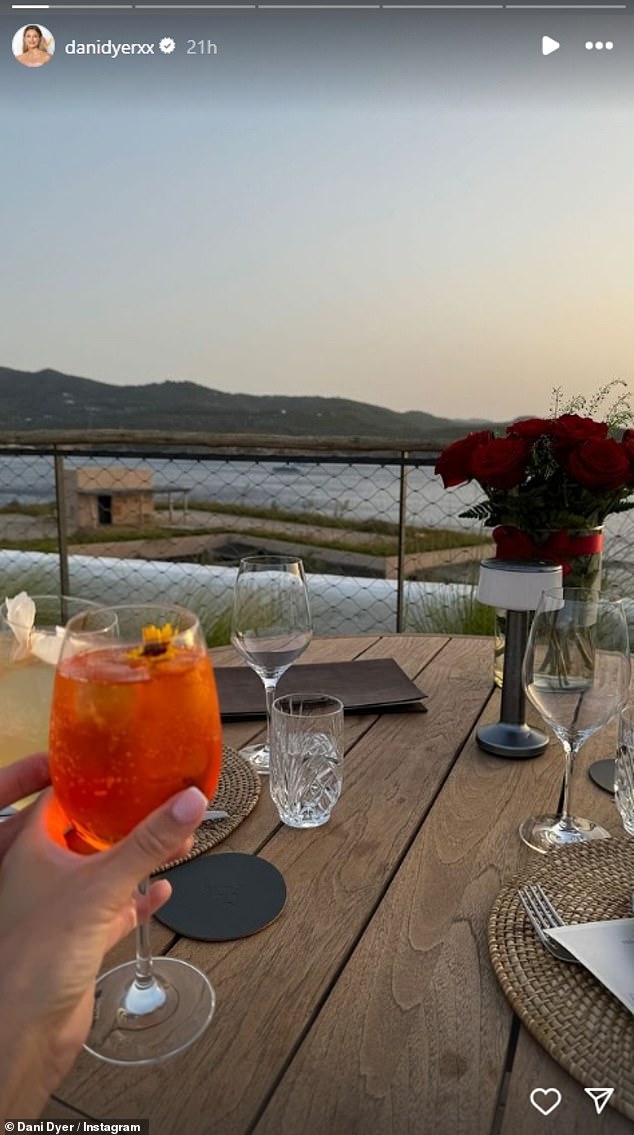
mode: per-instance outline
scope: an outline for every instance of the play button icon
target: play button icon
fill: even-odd
[[[546,56],[560,49],[560,42],[546,35],[542,37],[541,44],[541,49],[542,55]]]

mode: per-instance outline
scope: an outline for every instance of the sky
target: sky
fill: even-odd
[[[379,97],[373,88],[314,89],[293,100],[243,85],[239,97],[209,100],[184,89],[176,100],[142,98],[132,85],[124,96],[82,99],[61,90],[44,104],[32,92],[5,119],[3,134],[5,219],[0,299],[4,328],[0,343],[0,365],[29,370],[54,369],[119,385],[183,379],[234,392],[338,395],[401,410],[416,409],[447,417],[499,419],[548,411],[552,388],[588,395],[616,376],[634,384],[634,243],[632,110],[624,100],[516,99],[510,106],[490,93],[474,100],[466,92],[405,83],[389,97]]]

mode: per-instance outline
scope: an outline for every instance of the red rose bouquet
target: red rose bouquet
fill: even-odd
[[[627,428],[620,439],[614,436],[631,417],[627,395],[621,395],[603,422],[573,411],[598,406],[614,385],[625,385],[619,381],[603,388],[588,407],[584,399],[575,399],[562,413],[547,419],[534,418],[511,423],[501,437],[488,430],[477,431],[449,445],[438,458],[435,470],[447,488],[475,481],[481,486],[486,499],[461,513],[462,517],[482,520],[486,526],[493,527],[498,557],[520,559],[535,557],[564,561],[568,556],[591,554],[601,549],[601,538],[589,535],[572,540],[571,533],[600,527],[608,515],[634,507],[634,430]]]

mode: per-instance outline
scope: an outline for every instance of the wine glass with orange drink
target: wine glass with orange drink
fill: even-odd
[[[146,816],[180,790],[194,785],[211,799],[219,781],[222,751],[220,717],[213,673],[197,616],[181,607],[157,604],[100,608],[77,615],[67,625],[53,691],[49,748],[52,785],[63,809],[79,836],[96,850],[105,850],[122,839]],[[151,958],[146,908],[147,878],[138,885],[137,958],[102,975],[97,981],[93,1026],[86,1043],[87,1049],[105,1060],[120,1064],[144,1064],[158,1062],[187,1048],[205,1030],[215,1008],[214,990],[204,974],[188,963],[171,957]]]

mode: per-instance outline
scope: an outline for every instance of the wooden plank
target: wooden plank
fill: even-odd
[[[368,643],[362,655],[364,659],[393,658],[405,673],[414,681],[424,672],[425,667],[450,643],[449,636],[425,635],[394,635],[383,635],[376,643]],[[425,693],[425,680],[421,680],[421,687]],[[480,639],[480,643],[488,641]]]
[[[214,1132],[232,1135],[249,1127],[353,947],[451,767],[453,759],[490,692],[490,642],[473,640],[451,642],[437,654],[424,673],[430,696],[429,714],[385,714],[353,745],[347,762],[345,790],[330,824],[321,830],[298,832],[284,828],[276,832],[266,848],[266,857],[279,866],[288,882],[288,903],[281,919],[252,939],[230,944],[178,943],[177,954],[210,972],[219,995],[217,1019],[204,1039],[182,1058],[161,1069],[129,1071],[80,1063],[65,1085],[63,1096],[77,1107],[98,1100],[100,1116],[120,1114],[122,1097],[139,1115],[152,1114],[154,1132],[173,1132],[176,1113],[193,1133],[207,1131],[212,1116]]]
[[[256,1134],[335,1131],[385,1133],[428,1129],[436,1135],[489,1135],[503,1078],[512,1015],[490,965],[487,940],[488,911],[503,881],[529,854],[517,838],[517,827],[532,799],[552,794],[560,773],[553,760],[505,761],[484,754],[469,741],[389,891],[316,1022],[256,1126]],[[449,699],[459,712],[464,710],[458,696]],[[496,712],[489,705],[485,719]]]
[[[60,1122],[72,1122],[87,1118],[85,1113],[81,1113],[74,1109],[69,1107],[58,1098],[51,1096],[39,1118],[44,1121],[48,1120]]]
[[[382,637],[392,638],[397,636],[366,635],[368,636],[333,636],[314,638],[301,657],[301,662],[312,663],[332,660],[343,661],[352,659],[364,653],[366,649],[381,641]],[[247,664],[237,650],[231,645],[217,647],[210,651],[213,663],[224,666],[240,665],[245,667]],[[437,636],[424,636],[432,639]]]

